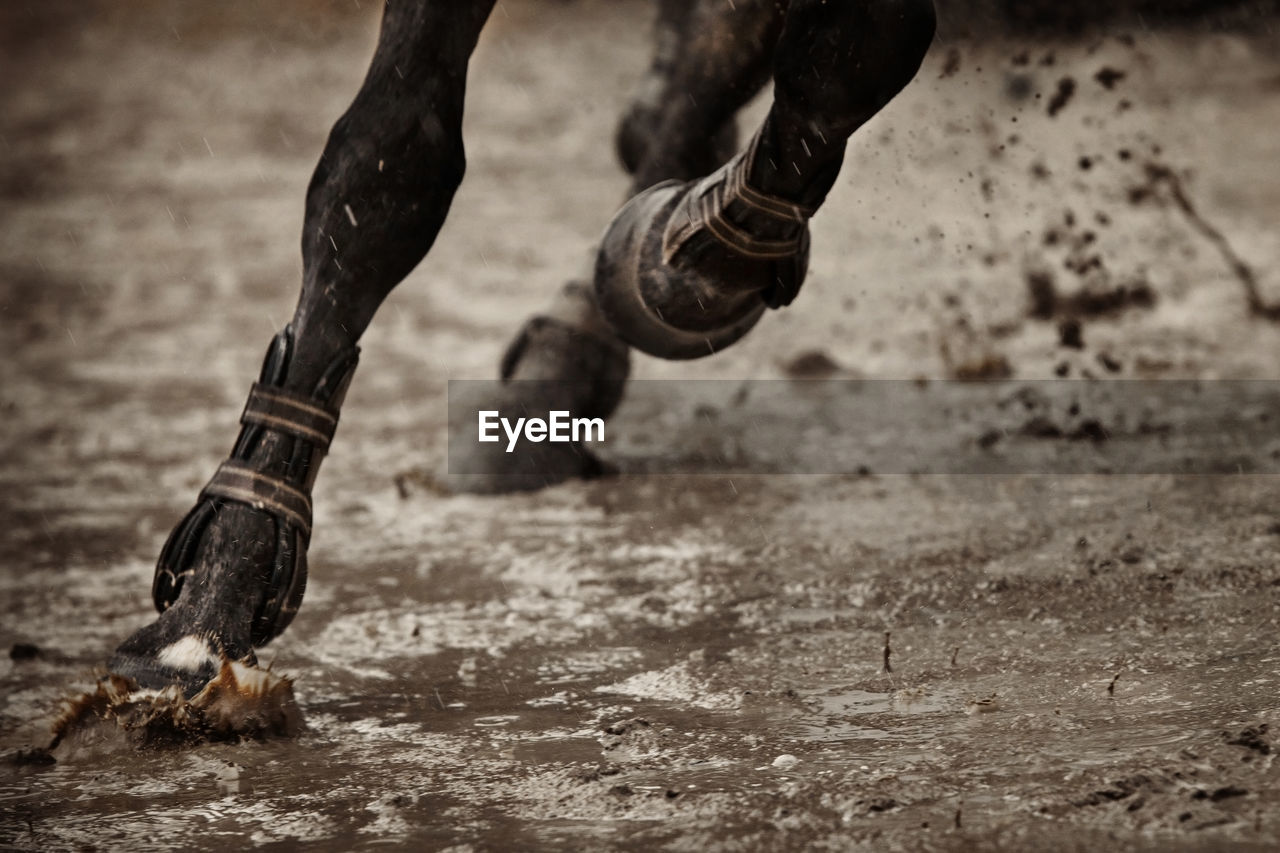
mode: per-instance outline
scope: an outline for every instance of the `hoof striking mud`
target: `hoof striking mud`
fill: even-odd
[[[291,679],[240,662],[224,660],[217,675],[189,699],[177,683],[161,689],[140,688],[136,680],[112,673],[99,679],[90,691],[67,700],[65,708],[52,727],[52,739],[47,751],[60,758],[87,751],[190,745],[206,742],[295,736],[303,726],[303,717],[294,697]]]

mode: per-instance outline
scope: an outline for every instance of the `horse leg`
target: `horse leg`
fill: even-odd
[[[767,83],[774,44],[782,27],[782,12],[776,0],[659,0],[652,65],[620,123],[616,139],[619,157],[633,180],[628,197],[662,180],[692,180],[726,161],[736,148],[735,113]],[[527,320],[508,347],[500,365],[501,386],[486,384],[455,400],[451,432],[455,440],[472,434],[477,410],[525,413],[564,409],[575,416],[608,418],[621,400],[629,369],[629,348],[599,312],[594,287],[595,255],[580,275],[563,286],[545,309]],[[591,476],[602,471],[599,461],[584,447],[546,444],[527,448],[520,456],[507,455],[499,445],[483,445],[463,440],[450,457],[465,474],[451,469],[450,483],[460,491],[497,492],[539,488],[575,476]]]
[[[430,250],[466,168],[461,132],[467,62],[495,0],[466,0],[445,4],[424,0],[386,4],[378,45],[361,90],[333,128],[307,191],[303,241],[304,270],[301,294],[291,323],[272,340],[258,383],[251,389],[234,449],[166,542],[158,563],[152,594],[160,617],[121,643],[108,665],[110,671],[156,689],[177,682],[190,697],[215,676],[225,661],[255,662],[254,650],[282,633],[303,599],[311,521],[311,490],[333,434],[342,400],[358,359],[357,342],[386,296]]]
[[[766,308],[784,307],[793,300],[805,275],[809,245],[807,223],[822,204],[840,172],[847,139],[904,88],[917,71],[933,38],[935,19],[931,0],[790,0],[773,59],[774,97],[771,109],[744,152],[701,181],[666,181],[637,194],[616,216],[601,245],[595,278],[597,306],[617,335],[632,346],[659,357],[677,359],[707,356],[735,342],[754,326]]]
[[[665,180],[687,181],[702,177],[728,160],[738,150],[735,115],[768,82],[771,58],[783,21],[784,6],[775,0],[744,0],[729,4],[718,0],[660,0],[653,62],[617,132],[618,155],[633,178],[629,197]]]

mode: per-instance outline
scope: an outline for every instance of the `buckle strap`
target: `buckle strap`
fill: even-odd
[[[311,533],[312,521],[312,505],[310,497],[297,487],[282,479],[265,474],[240,461],[228,460],[222,463],[213,477],[201,492],[201,498],[212,497],[235,501],[269,513],[296,526],[308,542]]]
[[[279,431],[312,443],[322,452],[327,452],[332,441],[338,420],[338,412],[325,406],[308,396],[259,382],[253,385],[240,419],[242,424],[252,424]]]
[[[766,193],[751,186],[748,182],[749,173],[755,161],[762,136],[758,133],[753,136],[747,149],[735,157],[731,162],[726,184],[726,201],[737,201],[758,212],[778,219],[803,225],[816,214],[818,208],[791,201],[781,197]]]
[[[689,240],[699,232],[707,233],[724,246],[744,257],[761,260],[779,260],[797,257],[807,248],[807,223],[817,209],[757,190],[748,183],[748,176],[757,153],[760,139],[757,133],[748,148],[690,190],[680,202],[663,234],[663,261],[669,264]],[[734,202],[786,225],[798,227],[798,234],[788,238],[762,238],[754,236],[728,219],[727,212]]]
[[[727,219],[725,215],[727,205],[723,198],[723,186],[713,184],[706,193],[696,197],[691,193],[681,204],[681,209],[676,211],[663,236],[663,261],[669,264],[689,240],[698,233],[707,233],[724,246],[744,257],[762,260],[776,260],[794,257],[803,250],[802,234],[792,238],[774,239],[758,238],[748,233]]]

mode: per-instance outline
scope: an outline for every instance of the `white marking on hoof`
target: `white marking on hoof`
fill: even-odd
[[[158,663],[170,668],[195,673],[208,665],[216,669],[221,665],[221,657],[214,653],[207,640],[193,635],[188,635],[162,649],[157,656]]]

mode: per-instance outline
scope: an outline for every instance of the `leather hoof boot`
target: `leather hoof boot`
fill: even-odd
[[[271,342],[258,383],[252,388],[241,417],[242,428],[232,452],[198,496],[197,503],[171,533],[159,556],[152,593],[156,608],[161,614],[177,601],[186,581],[203,582],[195,575],[201,541],[213,518],[228,504],[240,505],[268,514],[275,522],[274,558],[263,578],[267,592],[252,619],[251,645],[260,647],[284,631],[295,615],[303,597],[307,573],[306,555],[312,524],[311,491],[322,460],[329,447],[337,425],[340,407],[359,355],[356,346],[338,355],[309,394],[283,389],[294,341],[291,327],[287,327]],[[251,462],[254,451],[268,430],[291,440],[283,465],[259,466]]]
[[[695,183],[665,182],[635,196],[615,217],[602,241],[595,276],[596,299],[602,314],[621,339],[648,354],[667,359],[692,359],[714,354],[742,338],[759,320],[766,309],[785,306],[793,300],[806,274],[809,245],[807,222],[816,209],[761,192],[747,182],[761,137],[757,133],[750,147],[711,175]]]

